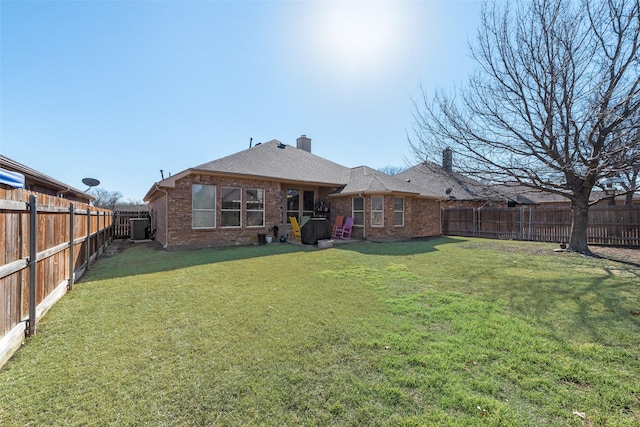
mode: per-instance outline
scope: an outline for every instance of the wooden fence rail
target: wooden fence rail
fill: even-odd
[[[547,242],[569,242],[571,227],[571,208],[522,208],[447,208],[442,210],[442,233],[446,235],[471,236],[500,239],[540,241]],[[636,247],[640,245],[640,205],[631,206],[592,206],[589,211],[589,226],[587,232],[588,244],[595,244]]]
[[[37,322],[55,302],[73,287],[74,283],[89,267],[90,263],[100,255],[113,238],[113,215],[112,211],[52,196],[20,189],[12,190],[0,189],[0,274],[0,367],[6,362],[20,345],[26,335],[35,335]]]

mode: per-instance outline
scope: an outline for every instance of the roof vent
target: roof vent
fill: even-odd
[[[278,143],[277,147],[281,149],[283,149],[287,146],[281,142],[278,142]]]

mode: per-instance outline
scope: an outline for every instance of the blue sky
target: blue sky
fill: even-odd
[[[480,13],[480,1],[244,1],[0,1],[0,153],[84,191],[83,177],[99,178],[103,189],[122,192],[124,200],[141,200],[164,170],[165,176],[248,148],[250,137],[254,143],[277,139],[292,146],[302,133],[311,138],[313,153],[346,166],[404,166],[412,161],[406,137],[412,128],[412,99],[420,98],[420,84],[428,93],[465,82],[474,65],[467,45],[475,39]]]

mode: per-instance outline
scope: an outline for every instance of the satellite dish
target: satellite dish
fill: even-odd
[[[86,178],[82,179],[82,181],[84,184],[89,186],[89,187],[86,191],[90,190],[92,187],[97,186],[100,184],[100,181],[96,179],[92,178]]]

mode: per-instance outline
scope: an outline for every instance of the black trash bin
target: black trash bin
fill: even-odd
[[[258,241],[259,245],[265,245],[266,243],[266,234],[262,233],[260,233],[256,236],[258,236]]]

